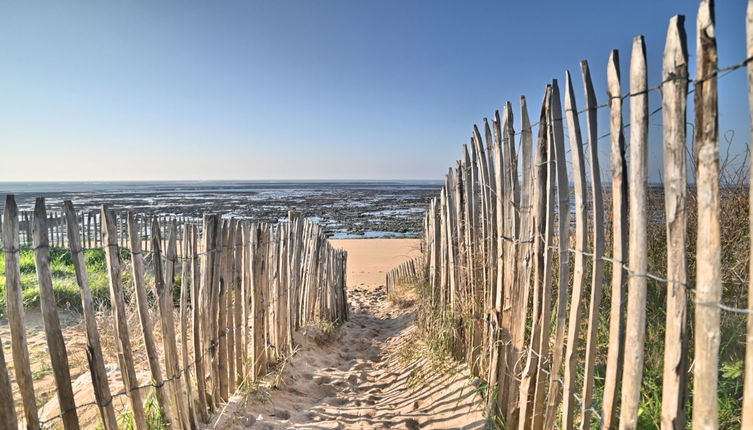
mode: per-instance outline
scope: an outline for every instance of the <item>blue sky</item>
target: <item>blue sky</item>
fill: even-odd
[[[647,38],[650,84],[660,81],[661,56],[669,17],[685,13],[693,65],[697,1],[434,1],[272,0],[256,1],[3,2],[0,11],[0,181],[75,180],[378,178],[439,179],[460,154],[461,145],[468,142],[472,125],[512,100],[516,109],[520,95],[527,95],[531,118],[536,118],[545,85],[553,78],[559,79],[563,90],[566,69],[575,73],[578,101],[583,104],[578,61],[589,60],[600,104],[605,102],[606,64],[610,49],[621,49],[625,89],[632,37],[642,33]],[[720,80],[721,130],[735,130],[732,151],[741,152],[750,137],[745,72],[740,70]],[[717,29],[721,67],[744,60],[744,0],[718,2]],[[661,163],[660,127],[651,127],[651,175],[657,180]],[[600,150],[605,163],[608,158],[607,139]],[[651,95],[651,107],[661,104],[657,92]],[[599,127],[607,131],[606,116]]]

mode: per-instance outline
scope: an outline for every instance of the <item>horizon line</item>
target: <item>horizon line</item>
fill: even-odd
[[[149,182],[273,182],[277,181],[284,182],[376,182],[393,181],[397,182],[414,181],[425,181],[444,182],[444,179],[432,178],[338,178],[340,179],[330,178],[317,179],[313,178],[293,178],[285,179],[277,178],[275,179],[116,179],[94,180],[56,180],[52,179],[36,180],[0,180],[0,184],[46,183],[120,183]]]

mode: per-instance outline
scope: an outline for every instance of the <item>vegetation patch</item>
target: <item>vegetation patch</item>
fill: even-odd
[[[56,305],[60,308],[81,312],[82,308],[80,289],[78,285],[70,251],[66,249],[60,249],[50,248],[51,272]],[[100,306],[109,306],[109,291],[108,280],[104,250],[93,249],[84,251],[84,258],[88,273],[89,284],[94,302]],[[24,307],[30,309],[40,308],[40,294],[35,262],[34,252],[30,249],[22,249],[19,254],[19,261]],[[6,281],[5,260],[0,258],[0,318],[5,318],[6,308]],[[121,258],[130,260],[130,255],[122,252]],[[129,279],[124,269],[124,280]]]

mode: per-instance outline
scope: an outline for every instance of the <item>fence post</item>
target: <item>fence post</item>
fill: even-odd
[[[85,236],[86,249],[92,249],[92,235],[91,231],[92,225],[91,227],[92,212],[82,213],[82,224],[85,217],[86,221]]]
[[[483,260],[478,261],[480,268],[477,278],[482,286],[482,295],[485,302],[482,307],[485,317],[488,313],[494,324],[498,324],[495,313],[492,309],[494,305],[497,278],[492,276],[492,266],[497,266],[496,256],[494,252],[497,239],[493,221],[495,207],[496,191],[494,176],[491,172],[494,163],[484,150],[484,143],[477,126],[474,125],[471,141],[472,145],[472,156],[478,169],[480,208],[479,220],[480,226],[477,239],[480,246],[480,255]],[[481,349],[484,353],[480,367],[486,371],[489,376],[490,383],[496,382],[497,358],[497,351],[492,348],[493,337],[496,333],[492,331],[494,326],[485,324],[483,328]],[[441,278],[446,276],[446,267],[443,263],[447,253],[446,244],[444,237],[444,207],[446,203],[440,198],[437,202],[440,243],[438,247],[440,257],[438,261],[440,286],[438,297],[440,301],[445,288]],[[492,147],[492,138],[486,118],[484,120],[486,141],[490,150]]]
[[[290,245],[289,240],[289,233],[291,226],[289,222],[280,225],[280,238],[279,257],[277,260],[279,281],[278,292],[278,325],[281,338],[278,346],[281,358],[286,356],[292,349],[289,319],[289,299],[290,287],[288,275],[289,254],[288,249]]]
[[[235,280],[235,245],[237,222],[236,218],[229,221],[229,230],[227,233],[226,257],[225,255],[226,263],[224,274],[225,294],[225,301],[220,304],[225,307],[225,327],[227,350],[226,355],[228,379],[228,393],[231,394],[235,391],[235,383],[236,379],[235,374],[235,324],[233,300],[234,296]]]
[[[30,215],[28,211],[24,211],[23,213],[24,225],[24,231],[26,240],[25,243],[27,246],[32,244],[32,240],[31,221]]]
[[[266,274],[267,268],[266,263],[267,259],[266,254],[269,236],[266,230],[260,224],[253,224],[251,231],[251,257],[253,262],[251,275],[252,289],[252,303],[251,312],[253,320],[252,349],[253,353],[253,381],[266,370],[267,347],[266,340],[267,327],[265,315],[267,306],[266,297]]]
[[[190,255],[191,243],[192,239],[191,235],[192,225],[185,223],[182,230],[181,249],[181,274],[180,295],[179,316],[181,332],[181,343],[182,365],[184,370],[189,424],[191,429],[196,429],[199,425],[194,407],[194,400],[192,391],[191,374],[191,370],[193,363],[189,359],[188,310],[188,297],[193,295],[190,289],[189,280],[191,278],[192,262]],[[191,282],[195,282],[192,278]]]
[[[511,428],[516,428],[518,424],[518,414],[521,406],[518,401],[519,393],[519,382],[522,376],[522,368],[525,343],[525,334],[527,319],[527,307],[530,294],[532,222],[532,192],[534,171],[532,164],[532,131],[525,97],[521,97],[520,103],[521,113],[521,136],[520,140],[522,159],[522,182],[519,206],[519,230],[517,235],[518,245],[518,256],[514,261],[516,268],[514,307],[512,314],[513,323],[511,336],[512,342],[511,354],[512,360],[512,377],[508,381],[508,398],[509,404],[507,416],[507,425]],[[517,174],[517,165],[515,169]]]
[[[4,212],[4,221],[3,240],[5,248],[6,303],[9,326],[11,334],[12,354],[15,373],[23,403],[27,429],[36,430],[40,428],[32,379],[24,320],[23,298],[21,288],[21,278],[19,261],[20,247],[19,222],[18,209],[13,195],[7,195]]]
[[[511,103],[507,101],[503,110],[502,133],[502,139],[497,149],[505,155],[497,160],[504,162],[497,167],[498,171],[497,175],[503,175],[504,190],[500,193],[503,197],[504,213],[504,226],[497,225],[498,229],[502,229],[506,238],[503,243],[505,248],[497,247],[497,253],[499,260],[505,267],[503,277],[503,292],[502,331],[504,343],[504,371],[500,380],[502,385],[498,384],[500,392],[499,399],[502,412],[509,418],[509,412],[512,408],[509,396],[515,387],[514,379],[518,377],[514,372],[513,343],[514,320],[516,313],[516,301],[521,300],[521,294],[516,289],[516,280],[518,276],[518,255],[520,192],[519,188],[517,155],[514,146],[513,112]],[[502,266],[497,263],[497,271]]]
[[[540,286],[541,290],[540,315],[538,322],[540,333],[533,346],[537,351],[534,382],[534,394],[531,423],[531,428],[538,429],[542,428],[545,410],[546,376],[543,365],[548,358],[550,346],[550,334],[552,290],[553,255],[553,238],[555,225],[554,221],[556,176],[557,169],[552,108],[553,98],[553,87],[549,85],[546,92],[545,113],[544,131],[546,150],[546,166],[546,211],[544,231],[544,240],[542,244],[543,260],[543,273]],[[521,425],[526,424],[521,420]]]
[[[611,157],[610,161],[611,179],[612,221],[612,257],[615,261],[624,262],[627,254],[627,196],[628,188],[622,116],[622,99],[620,77],[619,52],[614,49],[610,54],[607,71],[610,114]],[[609,341],[605,376],[602,413],[603,428],[612,428],[622,373],[624,336],[625,328],[624,322],[626,290],[625,286],[626,272],[620,262],[612,265],[611,288],[611,297],[609,323]]]
[[[252,224],[245,220],[242,225],[242,277],[241,299],[242,301],[242,315],[241,319],[243,323],[243,349],[242,356],[244,368],[243,372],[239,374],[239,384],[247,378],[253,379],[253,366],[248,366],[249,349],[251,349],[252,361],[254,356],[251,326],[251,322],[253,317],[251,314],[252,310],[252,297],[253,291],[252,276],[254,268],[252,257],[251,239],[252,233]]]
[[[703,0],[700,5],[697,20],[697,55],[695,97],[695,118],[696,172],[698,220],[696,271],[695,350],[693,405],[693,429],[712,429],[718,427],[717,385],[718,381],[718,356],[720,344],[720,310],[718,306],[722,296],[720,224],[718,112],[717,99],[717,52],[715,35],[714,0]]]
[[[664,55],[662,97],[663,102],[664,180],[665,214],[667,233],[667,277],[670,281],[667,286],[667,305],[661,416],[663,428],[681,430],[685,428],[686,419],[685,415],[687,360],[686,294],[685,285],[687,279],[686,268],[686,206],[687,186],[685,157],[686,153],[686,111],[688,87],[688,61],[686,36],[684,26],[684,17],[680,15],[672,18],[669,25]]]
[[[118,341],[116,343],[119,362],[124,386],[127,391],[136,430],[146,429],[146,419],[139,386],[134,367],[133,355],[127,323],[125,304],[121,283],[121,270],[117,236],[113,217],[106,205],[102,205],[101,212],[104,222],[104,239],[106,243],[105,252],[107,263],[109,284]]]
[[[85,264],[81,241],[81,236],[76,212],[70,200],[65,200],[64,205],[64,213],[67,223],[68,244],[70,249],[72,262],[76,273],[77,282],[81,291],[83,315],[87,334],[87,357],[91,374],[92,383],[105,430],[117,430],[117,423],[107,376],[96,319],[95,311],[88,279],[88,274]]]
[[[193,361],[196,370],[197,390],[198,402],[194,404],[197,417],[200,423],[208,421],[207,410],[207,403],[205,391],[199,395],[199,386],[204,387],[205,383],[204,361],[203,357],[204,353],[201,348],[201,337],[200,292],[202,279],[201,268],[201,259],[199,253],[199,229],[197,224],[191,224],[190,256],[191,274],[191,302],[192,336],[192,345],[194,354]],[[201,368],[201,382],[199,382],[199,368]]]
[[[211,253],[213,254],[211,272],[211,277],[207,283],[210,293],[207,317],[209,320],[209,333],[210,353],[212,376],[212,400],[210,404],[211,411],[214,412],[215,407],[219,405],[221,398],[221,387],[223,383],[222,370],[220,362],[221,356],[221,347],[224,337],[220,338],[220,322],[224,320],[224,315],[221,315],[222,309],[220,305],[220,294],[224,249],[224,232],[226,229],[225,222],[218,217],[216,222],[215,243]]]
[[[567,320],[567,303],[569,287],[569,253],[568,248],[570,234],[569,185],[567,174],[567,165],[564,142],[564,135],[561,102],[557,80],[553,80],[552,85],[551,121],[557,172],[558,220],[559,234],[558,238],[559,264],[558,300],[556,332],[552,353],[552,363],[549,384],[547,410],[544,424],[545,428],[553,428],[561,396],[560,385],[561,368],[565,342],[565,332]]]
[[[577,373],[577,358],[579,335],[579,331],[581,327],[581,305],[587,268],[584,254],[588,249],[587,239],[588,231],[585,163],[583,151],[583,145],[579,120],[577,116],[577,106],[569,70],[566,74],[566,88],[565,103],[571,154],[573,166],[575,206],[575,249],[572,293],[570,299],[570,314],[568,320],[566,350],[564,362],[565,367],[563,388],[562,429],[571,429],[573,425],[575,384]],[[570,242],[567,237],[560,237],[560,241]],[[560,215],[564,211],[560,208]]]
[[[50,357],[57,389],[57,395],[63,423],[65,430],[74,430],[79,428],[77,413],[71,383],[68,359],[56,306],[50,266],[51,258],[49,250],[50,245],[46,211],[44,198],[36,198],[32,228],[36,270],[38,279],[42,314]]]
[[[591,289],[592,287],[589,309],[584,381],[582,399],[582,413],[581,428],[591,428],[591,410],[593,406],[593,398],[594,372],[596,356],[597,333],[600,320],[599,315],[601,305],[604,271],[604,257],[605,244],[604,215],[601,178],[598,155],[597,102],[587,61],[581,61],[581,70],[584,86],[587,113],[588,135],[590,162],[590,175],[592,179],[591,195],[593,204],[592,210],[593,216],[593,263]]]
[[[243,281],[243,274],[245,258],[245,250],[243,244],[244,222],[238,222],[235,229],[234,246],[234,258],[233,275],[234,307],[235,311],[233,328],[235,351],[235,374],[231,374],[230,377],[233,382],[234,386],[240,386],[243,382],[245,358],[248,355],[245,347],[245,336],[247,329],[247,319],[244,319],[245,313],[245,308],[243,300],[247,296],[242,291],[245,284]]]
[[[496,222],[496,213],[498,209],[497,199],[504,194],[504,187],[498,184],[496,180],[496,171],[502,167],[496,165],[499,161],[493,153],[495,151],[501,151],[501,134],[499,112],[495,110],[494,138],[486,118],[484,118],[485,141],[487,150],[484,154],[487,176],[485,184],[482,188],[487,194],[486,232],[484,236],[487,240],[486,255],[486,289],[490,297],[489,309],[496,304],[499,299],[501,313],[501,302],[503,298],[498,290],[498,284],[499,256],[502,252],[502,248],[498,247],[498,230],[503,227]],[[483,147],[483,142],[478,134],[479,147]],[[501,323],[501,316],[496,322],[498,328]],[[486,337],[490,343],[491,337]]]
[[[97,217],[97,213],[95,211],[94,216],[94,240],[95,246],[103,246],[102,237],[102,230],[103,232],[102,225],[103,221],[101,212],[99,217]],[[118,230],[113,230],[116,231]]]
[[[278,307],[280,294],[279,291],[279,266],[276,261],[279,261],[279,226],[270,226],[270,236],[268,246],[267,259],[266,266],[268,270],[266,274],[269,294],[267,304],[267,324],[269,340],[272,348],[268,352],[271,358],[280,358],[279,354],[280,350],[280,338],[278,322]]]
[[[533,283],[533,301],[531,321],[530,350],[526,355],[525,366],[522,372],[519,387],[517,420],[511,428],[527,429],[531,427],[532,394],[531,387],[536,385],[536,378],[538,370],[533,369],[539,358],[535,355],[541,342],[542,324],[539,320],[542,310],[544,271],[544,256],[548,245],[545,238],[546,231],[547,187],[548,180],[547,175],[549,163],[547,131],[548,127],[548,101],[550,97],[550,87],[547,87],[542,103],[536,147],[535,159],[530,161],[532,169],[531,203],[532,207],[530,229],[531,227]]]
[[[504,357],[499,354],[502,350],[499,342],[501,334],[503,289],[501,283],[504,272],[498,259],[497,249],[502,250],[503,217],[503,176],[498,171],[502,166],[501,135],[499,113],[495,112],[493,137],[486,118],[484,118],[484,125],[487,151],[484,151],[483,141],[477,126],[473,126],[473,145],[476,150],[479,164],[482,170],[480,190],[482,194],[482,225],[481,240],[483,244],[482,254],[484,258],[483,264],[484,296],[487,302],[484,307],[488,313],[490,323],[485,328],[483,350],[488,351],[487,368],[488,379],[490,387],[497,387],[503,375],[501,367]],[[497,410],[500,398],[488,397],[488,407]],[[444,207],[450,203],[446,198],[444,202],[440,201],[440,211],[444,211]],[[443,249],[443,255],[449,254],[450,248]],[[446,270],[444,264],[441,264],[442,270]],[[446,216],[443,221],[447,222]]]
[[[620,430],[637,429],[638,413],[643,366],[646,317],[646,291],[647,279],[642,275],[647,269],[647,249],[646,245],[647,233],[647,149],[648,127],[646,54],[643,36],[634,38],[630,69],[630,118],[631,122],[630,145],[630,162],[629,229],[628,264],[631,273],[628,278],[628,292],[625,349],[620,420]]]
[[[198,401],[197,408],[199,421],[206,423],[209,419],[208,410],[208,402],[206,388],[206,375],[204,366],[206,362],[204,349],[207,345],[207,327],[205,317],[207,313],[207,278],[212,278],[207,273],[207,262],[210,258],[209,253],[212,244],[210,240],[214,230],[214,218],[204,215],[203,226],[204,244],[201,249],[204,254],[200,261],[198,245],[198,232],[196,228],[192,228],[191,259],[193,264],[192,281],[192,325],[194,361],[196,368],[196,374]],[[200,272],[203,266],[204,272]]]
[[[175,273],[177,230],[175,220],[169,221],[166,258],[163,272],[161,243],[159,233],[161,229],[157,228],[157,234],[153,237],[154,247],[153,259],[155,283],[159,307],[162,331],[163,349],[165,360],[166,379],[169,381],[170,393],[181,428],[190,428],[190,422],[187,405],[183,398],[183,392],[176,340],[173,297]],[[153,223],[158,225],[156,218]]]
[[[228,317],[227,298],[229,286],[229,280],[232,262],[232,251],[231,246],[232,230],[233,226],[231,220],[225,219],[222,222],[222,239],[221,256],[218,263],[219,269],[216,276],[218,289],[217,301],[213,308],[217,308],[215,337],[216,336],[219,345],[217,359],[217,363],[219,375],[219,395],[218,400],[225,402],[228,398],[229,385],[228,338]]]
[[[149,308],[144,278],[144,266],[143,255],[140,244],[131,233],[131,261],[136,302],[150,369],[154,383],[157,401],[166,426],[171,429],[174,424],[171,409],[168,400],[167,390],[165,386],[155,339],[153,333],[153,323],[149,314]],[[136,225],[133,213],[129,211],[127,222],[129,229],[132,233],[136,231]],[[152,237],[158,233],[152,228]],[[160,270],[155,266],[155,271]]]

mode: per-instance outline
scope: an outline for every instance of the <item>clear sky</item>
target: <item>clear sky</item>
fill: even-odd
[[[625,89],[632,37],[645,34],[649,56],[650,85],[660,80],[661,59],[668,20],[674,14],[684,14],[694,64],[696,1],[545,1],[355,0],[181,1],[96,1],[2,2],[0,12],[0,181],[61,180],[383,178],[439,179],[459,155],[462,144],[468,142],[472,125],[512,100],[516,109],[520,95],[526,95],[535,121],[545,85],[556,77],[564,90],[565,69],[575,74],[579,103],[583,103],[578,64],[584,58],[590,62],[600,104],[605,102],[606,63],[611,49],[621,49]],[[750,138],[744,70],[739,70],[720,81],[721,129],[734,129],[733,151],[741,151]],[[724,0],[717,3],[717,30],[721,67],[744,60],[744,0]],[[651,177],[655,180],[661,164],[660,127],[651,127]],[[657,92],[651,96],[651,108],[661,104]],[[609,150],[600,148],[605,163]],[[660,125],[661,114],[651,120]]]

